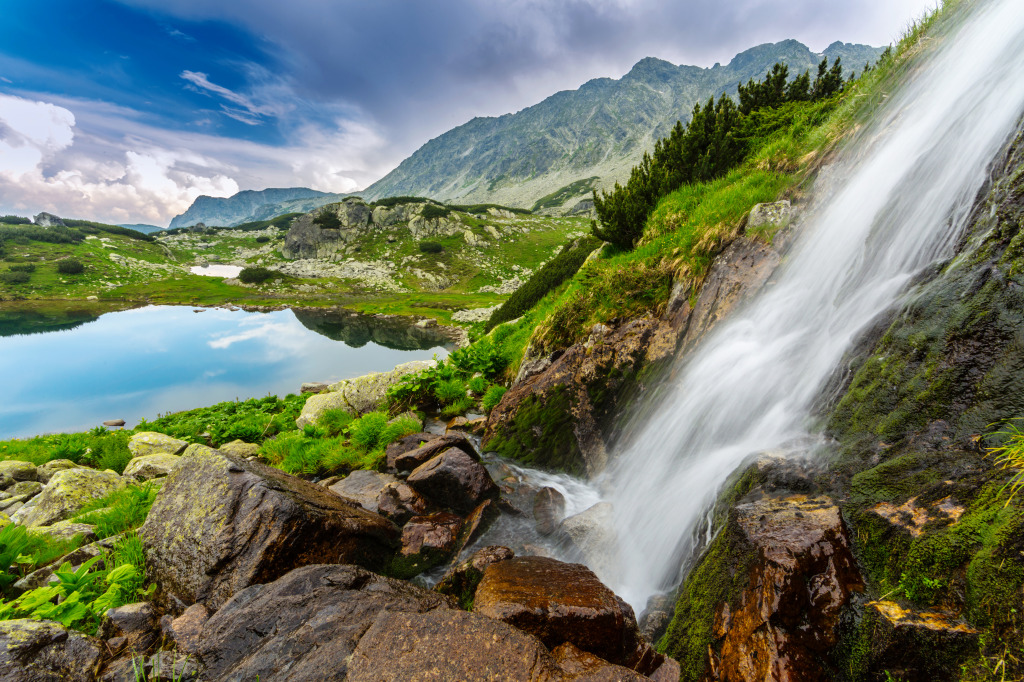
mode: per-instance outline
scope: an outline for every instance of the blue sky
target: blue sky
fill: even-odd
[[[213,0],[0,0],[4,39],[0,44],[0,213],[33,214],[40,211],[121,223],[142,222],[164,225],[200,194],[227,196],[239,190],[279,186],[307,186],[326,191],[353,191],[380,177],[427,140],[477,115],[498,115],[526,107],[561,89],[575,88],[592,77],[619,77],[644,55],[705,67],[759,43],[795,37],[818,51],[834,40],[885,44],[896,38],[908,21],[933,3],[925,0],[848,0],[838,4],[811,0],[387,0],[235,0],[226,3]]]

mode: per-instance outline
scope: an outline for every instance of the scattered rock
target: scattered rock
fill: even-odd
[[[311,423],[315,423],[327,409],[343,409],[356,415],[360,415],[379,409],[384,400],[387,389],[396,383],[407,374],[418,372],[434,365],[434,361],[415,361],[402,364],[387,372],[374,373],[348,380],[341,381],[329,386],[329,392],[312,395],[305,404],[296,423],[299,428]]]
[[[593,572],[579,564],[568,564],[547,558],[530,556],[514,558],[491,564],[485,570],[475,595],[474,611],[505,622],[536,636],[550,649],[567,642],[610,662],[623,665],[644,674],[652,672],[664,661],[640,636],[632,609],[601,582]]]
[[[470,455],[458,448],[450,448],[412,471],[407,479],[407,483],[427,498],[442,506],[464,513],[468,513],[484,500],[498,498],[499,490],[484,467]]]
[[[300,390],[300,394],[311,393],[321,393],[327,391],[329,386],[326,382],[305,382],[301,384]]]
[[[125,478],[138,482],[146,481],[167,475],[177,467],[181,460],[181,456],[170,454],[158,453],[134,457],[126,467],[123,474]]]
[[[0,682],[92,682],[101,657],[102,650],[99,642],[93,638],[65,628],[54,622],[23,619],[0,621]]]
[[[392,475],[366,470],[357,470],[330,486],[329,490],[342,497],[358,502],[363,508],[373,512],[378,512],[378,499],[383,489],[390,484],[397,483],[398,479]]]
[[[617,553],[618,543],[612,520],[612,507],[610,503],[599,503],[582,512],[564,519],[558,526],[558,530],[564,534],[598,575],[607,576],[613,575],[618,563]]]
[[[25,481],[36,481],[38,477],[37,467],[31,463],[14,460],[5,460],[0,462],[0,488],[6,489],[18,482]]]
[[[70,460],[64,459],[56,459],[48,462],[37,468],[37,480],[46,485],[56,472],[70,469],[84,468]]]
[[[958,679],[956,673],[964,661],[977,654],[978,632],[966,624],[938,611],[917,611],[906,609],[891,601],[872,601],[867,604],[867,617],[871,626],[870,671],[881,679],[886,671],[895,679],[914,681]]]
[[[475,448],[464,434],[458,432],[440,436],[432,434],[427,434],[426,442],[412,449],[392,448],[387,449],[387,466],[398,471],[409,471],[415,469],[449,448],[459,448],[472,457],[478,459]],[[415,439],[408,440],[403,439],[402,443],[416,443]],[[417,436],[424,434],[413,434]]]
[[[253,443],[248,443],[238,439],[221,445],[218,449],[222,452],[243,458],[247,458],[257,456],[260,450],[260,446]]]
[[[429,501],[404,482],[398,482],[387,485],[381,491],[376,502],[378,512],[399,525],[403,525],[414,516],[427,513],[431,507]]]
[[[173,438],[164,434],[155,432],[141,432],[132,436],[128,442],[128,448],[134,458],[158,454],[179,455],[188,447],[189,443],[183,440]]]
[[[368,628],[380,618],[452,608],[448,598],[397,579],[387,578],[354,566],[344,565],[310,565],[293,571],[273,582],[252,586],[238,593],[214,614],[203,626],[198,657],[205,664],[209,680],[290,680],[362,679],[349,670],[351,655]],[[396,647],[388,652],[387,659],[405,660],[411,653]],[[378,670],[375,679],[388,679]],[[420,675],[430,668],[417,668]]]
[[[533,511],[537,532],[543,535],[549,535],[555,531],[559,523],[564,517],[566,502],[564,497],[557,489],[550,487],[545,487],[540,489],[534,498]]]
[[[514,557],[514,552],[510,548],[501,546],[488,546],[477,551],[469,558],[450,569],[442,578],[435,587],[436,591],[456,598],[464,609],[469,609],[473,602],[476,589],[483,576],[483,572],[489,565],[510,559]]]
[[[452,320],[456,322],[471,323],[480,322],[489,320],[492,315],[501,305],[496,305],[491,307],[462,310],[456,312],[452,314]],[[496,231],[492,237],[496,237]]]
[[[44,485],[37,481],[33,481],[29,480],[16,483],[5,491],[6,494],[13,496],[24,496],[30,498],[40,493],[43,489]]]
[[[106,427],[124,427],[126,424],[125,420],[121,419],[116,419],[114,420],[109,420],[102,422],[102,425]]]
[[[134,653],[147,651],[155,644],[159,634],[157,627],[157,615],[153,604],[149,602],[139,602],[107,610],[97,636],[107,640],[119,639],[117,649]]]
[[[48,526],[71,517],[87,504],[125,486],[124,480],[114,472],[80,468],[59,471],[53,475],[42,491],[11,517],[12,521],[29,527],[40,526]]]
[[[185,606],[198,601],[215,608],[243,588],[255,583],[267,583],[297,567],[317,562],[354,563],[380,570],[398,548],[398,531],[388,520],[348,503],[321,487],[254,461],[249,461],[195,444],[187,449],[179,466],[170,474],[139,534],[146,547],[149,576]]]

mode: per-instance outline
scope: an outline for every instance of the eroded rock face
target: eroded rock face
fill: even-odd
[[[297,569],[272,583],[253,586],[235,595],[203,625],[198,656],[206,666],[208,679],[279,680],[359,679],[351,676],[349,658],[369,627],[387,613],[414,614],[453,607],[448,598],[402,581],[383,577],[354,566],[314,565]],[[389,653],[389,659],[406,659],[395,655],[396,649]]]
[[[808,680],[829,679],[821,658],[837,644],[841,613],[853,593],[863,590],[863,583],[856,566],[838,507],[829,498],[795,495],[776,499],[766,498],[736,506],[728,522],[741,534],[750,554],[747,587],[734,603],[724,602],[716,606],[714,637],[709,668],[711,678],[731,681],[777,679]]]
[[[125,486],[124,480],[113,471],[100,471],[83,468],[75,468],[59,471],[53,475],[41,493],[31,499],[28,503],[12,516],[12,521],[29,527],[38,526],[47,526],[71,517],[87,504]]]
[[[170,474],[139,534],[146,546],[149,575],[185,606],[199,601],[214,609],[249,584],[270,582],[298,566],[317,563],[354,563],[377,569],[382,568],[398,547],[398,530],[384,518],[353,505],[321,487],[260,464],[194,444],[187,449],[179,466]]]
[[[490,477],[485,467],[464,451],[457,448],[451,448],[416,468],[407,479],[407,483],[418,492],[438,505],[463,513],[468,513],[485,500],[498,498],[499,489]]]
[[[646,674],[654,671],[664,660],[640,637],[633,610],[601,582],[593,572],[579,564],[568,564],[549,558],[532,556],[509,559],[486,566],[475,596],[474,612],[504,621],[536,636],[550,649],[568,642],[579,648],[613,663],[620,664]]]
[[[611,327],[597,324],[587,340],[549,355],[531,355],[528,350],[515,383],[489,415],[483,442],[485,448],[527,463],[578,474],[593,475],[603,470],[609,460],[605,442],[614,435],[615,417],[634,394],[660,378],[659,369],[675,356],[678,348],[694,348],[721,319],[764,285],[781,259],[778,251],[786,240],[778,235],[772,246],[754,238],[738,237],[716,258],[693,305],[689,288],[677,284],[661,317],[648,316]]]
[[[92,682],[100,661],[102,650],[98,641],[83,634],[65,629],[57,623],[24,619],[0,621],[0,682]]]

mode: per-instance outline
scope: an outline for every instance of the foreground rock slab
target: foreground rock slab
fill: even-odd
[[[586,566],[565,563],[544,557],[528,556],[499,561],[486,566],[475,596],[474,612],[504,621],[536,636],[550,649],[568,642],[578,648],[611,662],[635,669],[644,674],[653,673],[664,661],[664,657],[658,654],[641,638],[632,609],[609,589]]]
[[[149,576],[183,606],[199,602],[215,609],[240,590],[257,583],[268,583],[299,566],[321,563],[353,563],[380,570],[399,547],[399,530],[384,518],[355,506],[320,486],[296,478],[257,462],[249,461],[199,445],[187,448],[178,467],[170,474],[139,534],[146,548]]]
[[[98,641],[85,635],[69,630],[54,622],[19,619],[0,622],[0,682],[92,682],[100,661],[101,647]]]
[[[349,669],[349,659],[364,633],[384,612],[417,613],[452,607],[447,598],[402,581],[376,575],[357,566],[303,566],[271,584],[253,586],[238,593],[203,625],[197,653],[206,668],[206,679],[298,681],[302,680],[345,679]],[[398,658],[394,649],[387,657]]]

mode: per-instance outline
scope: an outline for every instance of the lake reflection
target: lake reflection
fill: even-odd
[[[0,438],[89,429],[107,419],[125,419],[130,427],[144,417],[152,419],[160,414],[208,405],[219,401],[295,393],[303,381],[333,381],[391,368],[403,362],[446,355],[445,341],[434,333],[401,323],[359,316],[301,312],[305,324],[290,310],[261,313],[208,308],[198,313],[187,307],[153,306],[102,315],[97,320],[64,331],[0,337],[0,375],[3,387],[0,403]],[[319,333],[318,327],[330,328],[331,337],[355,341],[350,345]]]

